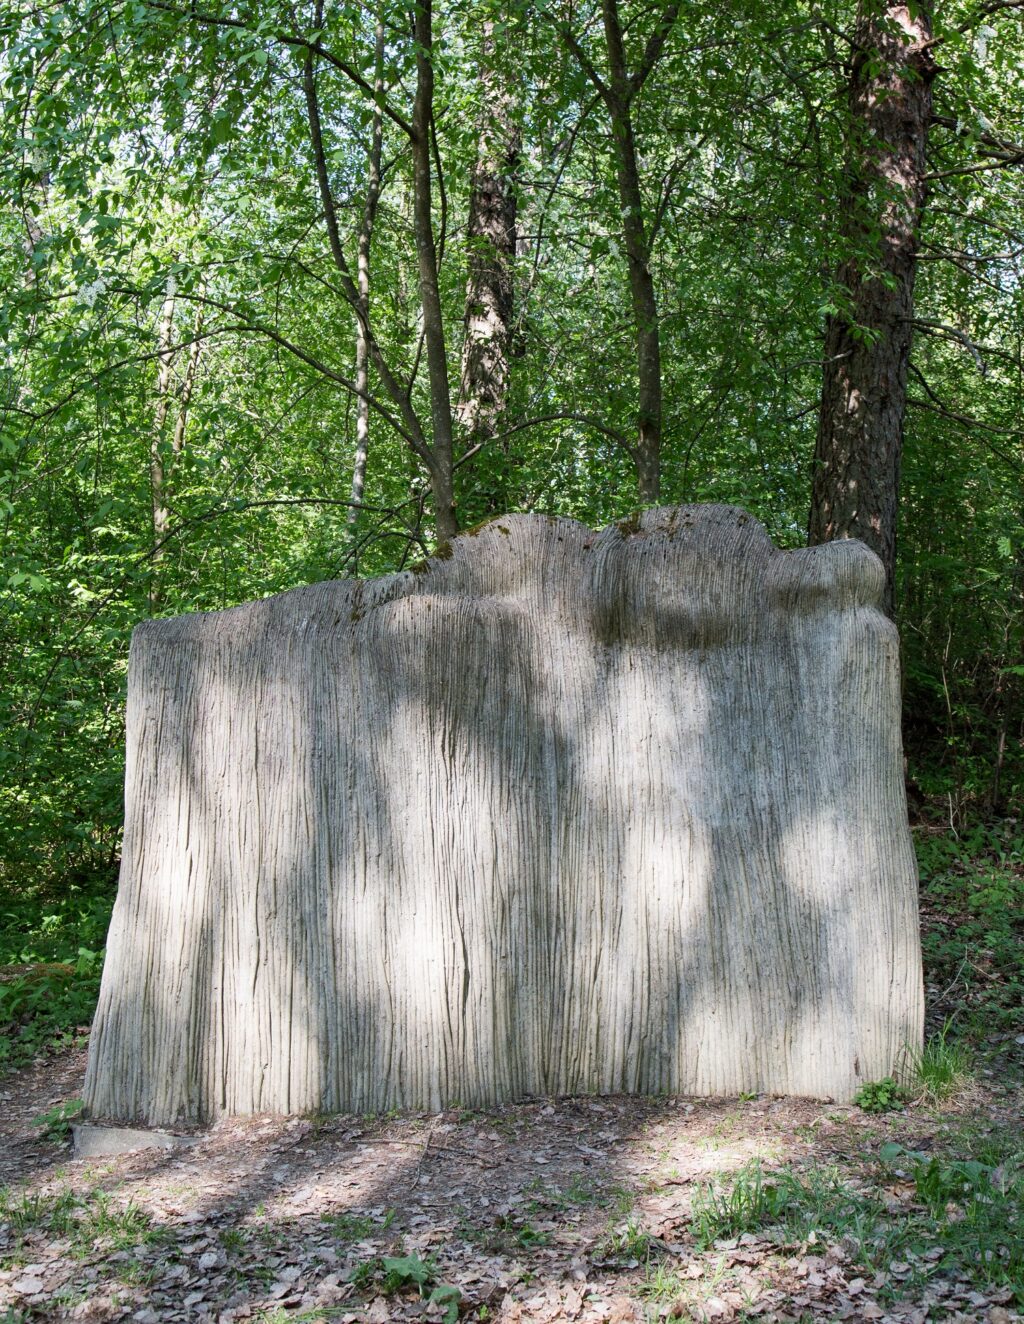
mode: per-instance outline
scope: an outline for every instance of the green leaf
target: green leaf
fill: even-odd
[[[432,1276],[430,1269],[417,1255],[400,1257],[382,1257],[382,1261],[385,1271],[394,1275],[403,1282],[413,1283],[421,1287],[425,1286],[431,1280]]]
[[[460,1289],[452,1285],[440,1284],[432,1290],[427,1304],[446,1306],[445,1312],[442,1317],[444,1324],[456,1324],[459,1312],[458,1307],[462,1297]]]

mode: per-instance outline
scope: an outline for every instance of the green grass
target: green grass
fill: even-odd
[[[879,1187],[901,1180],[911,1188],[908,1199],[893,1209],[873,1185],[848,1180],[835,1168],[765,1170],[758,1160],[700,1190],[694,1200],[691,1230],[698,1250],[709,1250],[719,1241],[752,1233],[769,1236],[782,1246],[802,1246],[811,1238],[832,1245],[845,1238],[854,1259],[868,1271],[883,1271],[894,1262],[915,1264],[917,1288],[931,1276],[953,1277],[980,1290],[1008,1286],[1017,1304],[1024,1304],[1024,1141],[1010,1130],[967,1128],[947,1135],[948,1153],[920,1153],[891,1142],[881,1147],[876,1178]]]
[[[347,1243],[363,1240],[377,1232],[387,1230],[395,1218],[395,1211],[389,1208],[381,1219],[365,1215],[359,1215],[347,1213],[325,1214],[320,1221],[330,1229],[340,1242]]]
[[[928,1103],[940,1103],[955,1093],[967,1081],[971,1060],[971,1055],[965,1043],[949,1038],[953,1020],[947,1020],[940,1032],[930,1036],[920,1054],[910,1054],[909,1066],[914,1076],[914,1090],[919,1100]]]
[[[109,1253],[128,1249],[160,1239],[163,1230],[154,1226],[148,1214],[132,1201],[122,1206],[101,1190],[79,1195],[67,1188],[50,1195],[34,1192],[16,1193],[7,1188],[0,1188],[0,1221],[8,1224],[19,1237],[11,1255],[17,1259],[26,1240],[34,1234],[54,1235],[71,1241],[71,1254],[81,1258],[98,1252]]]
[[[650,1261],[655,1250],[655,1240],[649,1232],[638,1224],[633,1218],[624,1224],[611,1230],[598,1246],[596,1252],[596,1258],[603,1263],[624,1266],[646,1265]]]
[[[694,1200],[692,1230],[697,1247],[708,1250],[716,1241],[777,1228],[785,1240],[805,1241],[810,1233],[853,1236],[861,1243],[873,1232],[886,1207],[877,1197],[850,1187],[835,1168],[813,1169],[798,1173],[786,1169],[766,1171],[757,1159],[738,1170],[730,1181],[712,1183],[699,1190]]]

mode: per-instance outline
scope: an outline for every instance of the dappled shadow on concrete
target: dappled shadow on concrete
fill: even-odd
[[[912,907],[873,836],[898,836],[890,784],[899,771],[885,702],[863,712],[884,669],[891,627],[860,601],[863,549],[818,549],[786,560],[739,511],[648,512],[640,522],[594,535],[569,521],[501,520],[417,577],[322,585],[222,614],[146,625],[132,662],[135,700],[125,881],[118,903],[96,1037],[95,1111],[172,1123],[244,1111],[472,1105],[551,1092],[787,1090],[851,1095],[860,1071],[883,1075],[909,1022],[897,957]],[[881,812],[870,760],[844,762],[859,721],[886,755]],[[707,530],[721,542],[709,559]]]

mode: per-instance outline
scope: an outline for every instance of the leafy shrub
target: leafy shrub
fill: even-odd
[[[110,878],[105,876],[90,880],[89,886],[70,886],[64,896],[53,898],[33,888],[19,895],[0,891],[0,1071],[23,1066],[40,1054],[73,1044],[80,1031],[85,1033],[94,1013],[102,971],[103,951],[113,898]]]
[[[1024,1030],[1024,842],[1016,822],[979,827],[959,838],[950,833],[919,834],[916,844],[921,877],[922,939],[930,1013],[946,1020],[956,1011],[963,1038],[980,1045],[996,1036],[1011,1040]]]

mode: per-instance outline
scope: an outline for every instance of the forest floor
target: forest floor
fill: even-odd
[[[490,1111],[380,1117],[257,1118],[222,1122],[187,1150],[145,1151],[99,1160],[74,1159],[58,1113],[81,1092],[85,1053],[75,1048],[0,1078],[0,1321],[273,1322],[380,1324],[393,1320],[550,1321],[743,1320],[1014,1321],[1024,1301],[1020,1126],[1024,1112],[1018,1039],[1007,1037],[985,1067],[938,1107],[917,1102],[879,1115],[855,1107],[764,1097],[706,1100],[610,1097],[533,1101]]]

